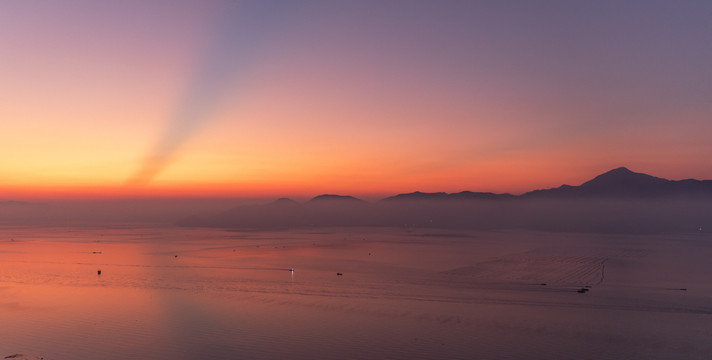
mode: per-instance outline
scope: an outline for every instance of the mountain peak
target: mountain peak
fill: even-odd
[[[613,169],[603,174],[603,175],[608,174],[634,174],[636,173],[630,170],[626,167],[619,167],[614,169]]]
[[[634,172],[624,167],[620,167],[597,176],[581,185],[581,188],[596,189],[610,188],[612,186],[616,187],[623,191],[623,188],[638,188],[642,187],[647,188],[652,187],[656,187],[669,182],[669,180],[652,176],[647,174]],[[631,191],[636,189],[627,189]]]
[[[299,204],[297,202],[289,198],[280,198],[271,203],[277,205],[290,206]]]
[[[430,193],[417,191],[410,193],[406,193],[400,194],[383,199],[383,200],[387,201],[398,200],[435,200],[444,199],[449,195],[444,192],[438,192]]]
[[[356,201],[360,202],[363,201],[359,199],[352,196],[345,195],[323,194],[317,196],[310,200],[310,202],[329,201]]]
[[[638,177],[643,176],[652,178],[656,178],[655,177],[643,173],[639,173],[632,171],[626,167],[619,167],[608,171],[597,176],[593,180],[597,178],[614,178],[618,179],[627,178],[638,176]]]

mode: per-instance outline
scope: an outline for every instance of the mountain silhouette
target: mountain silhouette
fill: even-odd
[[[280,198],[271,203],[271,205],[280,206],[297,206],[300,204],[299,203],[291,199],[287,198]]]
[[[382,199],[381,201],[406,200],[442,200],[447,198],[449,194],[443,192],[427,193],[416,191],[416,192],[400,194]]]
[[[417,191],[416,192],[400,194],[382,199],[381,201],[401,201],[405,200],[408,201],[431,200],[498,200],[511,199],[515,197],[514,195],[506,193],[479,192],[465,191],[457,193],[450,193],[442,192],[428,193]]]
[[[523,194],[522,197],[545,197],[560,198],[573,197],[628,198],[658,198],[676,196],[689,196],[712,195],[712,181],[689,179],[676,181],[652,176],[647,174],[634,172],[624,167],[620,167],[602,174],[578,186],[563,185],[557,188],[537,190]]]
[[[309,203],[337,202],[363,202],[363,200],[356,198],[352,196],[345,195],[323,194],[315,197],[310,200]]]
[[[630,233],[652,233],[670,231],[696,231],[702,228],[712,228],[712,184],[711,180],[670,180],[631,171],[623,166],[599,175],[577,186],[565,185],[555,188],[536,190],[519,195],[464,191],[456,193],[437,192],[429,193],[419,191],[391,196],[374,203],[365,201],[346,195],[323,194],[303,203],[284,198],[266,204],[244,205],[213,215],[191,217],[179,221],[179,225],[236,228],[284,229],[306,227],[355,226],[383,226],[449,228],[461,228],[485,230],[498,229],[528,229],[548,231],[568,231]]]

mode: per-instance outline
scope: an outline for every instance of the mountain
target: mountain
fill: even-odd
[[[407,200],[442,200],[447,199],[448,194],[444,192],[428,193],[421,192],[417,190],[416,192],[400,194],[382,199],[381,201]]]
[[[352,196],[339,195],[327,194],[322,194],[324,195],[319,195],[311,199],[308,203],[314,203],[337,202],[350,202],[354,203],[363,202],[363,200],[356,198]]]
[[[448,198],[452,199],[461,200],[506,200],[515,198],[515,196],[511,194],[507,193],[476,192],[468,191],[461,191],[463,192],[448,194]]]
[[[513,194],[503,193],[502,194],[487,192],[480,192],[464,191],[457,193],[449,193],[443,192],[427,193],[416,191],[416,192],[400,194],[382,199],[381,201],[389,202],[392,201],[420,201],[425,200],[429,201],[434,200],[501,200],[515,198]]]
[[[537,190],[519,195],[464,191],[457,193],[436,192],[432,193],[416,192],[395,195],[374,203],[365,201],[346,195],[323,194],[303,203],[284,198],[265,204],[239,206],[221,213],[204,216],[195,216],[181,220],[178,225],[235,228],[278,229],[313,227],[362,226],[416,227],[489,230],[498,229],[528,229],[548,231],[570,231],[624,233],[651,233],[671,231],[696,231],[712,227],[712,181],[691,179],[674,181],[635,172],[621,166],[598,176],[577,186],[565,185],[555,188]]]
[[[272,203],[273,205],[284,206],[295,206],[299,204],[299,203],[291,199],[287,198],[279,198]]]
[[[639,198],[660,198],[678,196],[699,196],[712,195],[712,181],[691,179],[675,181],[634,172],[624,167],[620,167],[602,174],[578,186],[563,185],[557,188],[537,190],[523,194],[521,197],[576,198],[618,198],[622,199]]]

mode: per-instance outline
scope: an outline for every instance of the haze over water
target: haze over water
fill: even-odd
[[[0,231],[0,311],[2,318],[0,353],[6,356],[18,353],[49,359],[124,359],[128,357],[160,359],[390,358],[397,359],[548,358],[706,359],[712,349],[710,259],[712,248],[708,238],[697,233],[670,235],[607,235],[507,231],[477,232],[398,228],[333,228],[267,232],[149,227],[128,224],[111,227],[36,227],[4,226]]]

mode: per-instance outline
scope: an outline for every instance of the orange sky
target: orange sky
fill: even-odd
[[[710,22],[698,14],[709,13],[709,5],[665,6],[658,4],[614,6],[610,3],[533,7],[526,2],[515,3],[365,2],[350,3],[306,2],[287,8],[262,1],[226,11],[223,2],[122,2],[118,4],[72,1],[61,5],[38,2],[13,2],[0,5],[0,46],[11,51],[2,58],[0,94],[0,200],[51,197],[184,196],[308,196],[330,193],[377,197],[412,191],[488,191],[517,193],[566,183],[576,185],[617,166],[672,179],[691,178],[711,179],[712,79],[707,65],[712,62],[712,50],[700,44],[703,34],[712,33]],[[162,156],[154,174],[135,183],[131,180],[156,153]]]

